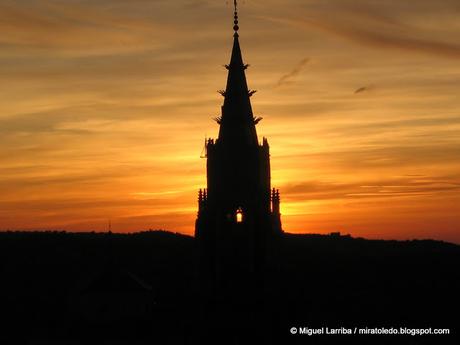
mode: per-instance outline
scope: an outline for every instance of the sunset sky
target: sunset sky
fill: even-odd
[[[211,118],[218,116],[223,99],[216,91],[225,87],[226,71],[221,65],[229,62],[232,41],[233,1],[217,0],[0,0],[0,230],[64,229],[70,231],[106,230],[111,218],[112,230],[120,232],[162,228],[192,235],[197,208],[197,190],[206,185],[205,160],[200,158],[205,137],[217,137],[218,126]],[[271,147],[272,183],[281,193],[283,226],[286,231],[324,233],[339,231],[361,237],[394,239],[431,238],[460,242],[460,0],[245,0],[240,4],[240,40],[245,62],[251,65],[247,72],[249,87],[259,91],[252,99],[254,114],[265,118],[258,126],[259,139],[267,137]]]

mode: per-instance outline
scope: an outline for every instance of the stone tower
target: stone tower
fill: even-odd
[[[198,245],[200,282],[207,287],[206,291],[215,291],[219,297],[228,299],[229,294],[239,299],[244,295],[251,295],[251,290],[260,287],[269,255],[272,239],[282,233],[280,217],[279,199],[279,191],[271,188],[269,143],[265,137],[260,144],[257,135],[256,126],[261,119],[253,114],[250,98],[256,92],[248,88],[245,73],[248,65],[244,64],[239,42],[238,16],[235,1],[235,7],[233,45],[230,62],[226,67],[228,74],[226,89],[219,91],[225,99],[221,110],[221,116],[215,119],[219,126],[218,139],[207,139],[205,145],[207,164],[207,188],[199,190],[198,202],[199,207],[195,230],[195,235]]]

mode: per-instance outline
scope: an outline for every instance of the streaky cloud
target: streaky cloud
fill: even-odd
[[[355,27],[341,23],[328,22],[327,20],[311,19],[297,19],[269,17],[265,16],[264,18],[271,21],[302,28],[314,28],[354,42],[360,44],[382,49],[393,49],[416,53],[422,53],[452,59],[460,59],[460,45],[458,44],[413,37],[401,34],[399,36],[395,33],[390,33],[364,28]]]
[[[276,87],[278,87],[282,86],[291,82],[293,78],[301,73],[310,60],[310,58],[303,58],[303,59],[299,61],[295,67],[288,73],[282,76],[278,81],[276,85]]]

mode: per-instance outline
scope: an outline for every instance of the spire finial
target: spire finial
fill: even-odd
[[[233,28],[235,32],[234,36],[238,36],[238,32],[239,28],[238,23],[238,15],[237,0],[234,0],[234,26]]]

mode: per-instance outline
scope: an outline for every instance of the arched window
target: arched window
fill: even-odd
[[[236,210],[236,222],[238,223],[242,223],[243,221],[243,212],[241,208],[238,208],[237,212]]]

